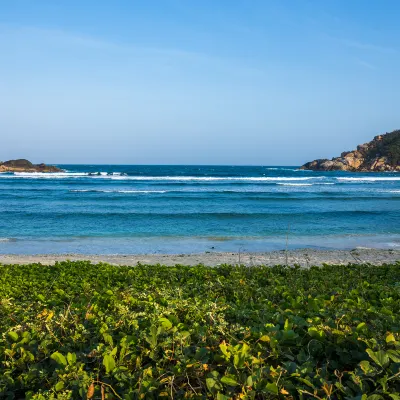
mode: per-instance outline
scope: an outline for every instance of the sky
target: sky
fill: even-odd
[[[45,163],[264,165],[299,165],[316,158],[330,158],[370,140],[376,135],[400,128],[399,72],[400,52],[400,1],[395,0],[132,0],[0,0],[0,160],[23,158]]]

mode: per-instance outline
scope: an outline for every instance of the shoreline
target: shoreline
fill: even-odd
[[[357,248],[350,250],[318,250],[305,248],[305,249],[273,251],[267,252],[212,252],[185,254],[123,254],[107,255],[95,254],[91,255],[81,254],[42,254],[34,255],[0,254],[0,264],[29,264],[40,263],[44,265],[53,265],[57,262],[66,261],[77,261],[81,260],[90,261],[95,264],[102,262],[114,265],[120,265],[133,266],[139,263],[150,265],[159,264],[171,266],[179,264],[191,266],[201,264],[209,266],[217,266],[223,264],[240,264],[248,266],[263,265],[298,265],[302,267],[319,266],[326,264],[368,264],[379,265],[400,261],[400,250],[386,249]]]

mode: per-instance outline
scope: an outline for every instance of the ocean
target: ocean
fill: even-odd
[[[66,173],[0,173],[0,254],[46,254],[51,253],[112,254],[161,253],[195,253],[221,251],[233,252],[281,250],[287,248],[351,249],[357,247],[400,249],[400,173],[365,173],[301,171],[296,167],[250,166],[151,166],[105,165],[59,165]]]

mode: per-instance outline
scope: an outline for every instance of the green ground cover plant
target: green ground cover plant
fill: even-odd
[[[366,265],[328,266],[311,268],[222,266],[218,267],[154,266],[119,267],[105,264],[95,265],[83,261],[58,263],[54,266],[32,265],[0,265],[0,399],[181,399],[360,399],[364,400],[400,399],[400,264],[378,266]]]

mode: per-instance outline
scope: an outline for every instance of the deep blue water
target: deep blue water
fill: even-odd
[[[400,173],[361,173],[301,171],[294,167],[189,166],[60,165],[69,172],[57,174],[0,173],[0,253],[90,253],[115,254],[144,253],[179,253],[213,251],[262,251],[285,248],[287,234],[289,247],[352,248],[358,246],[388,248],[400,248]]]

